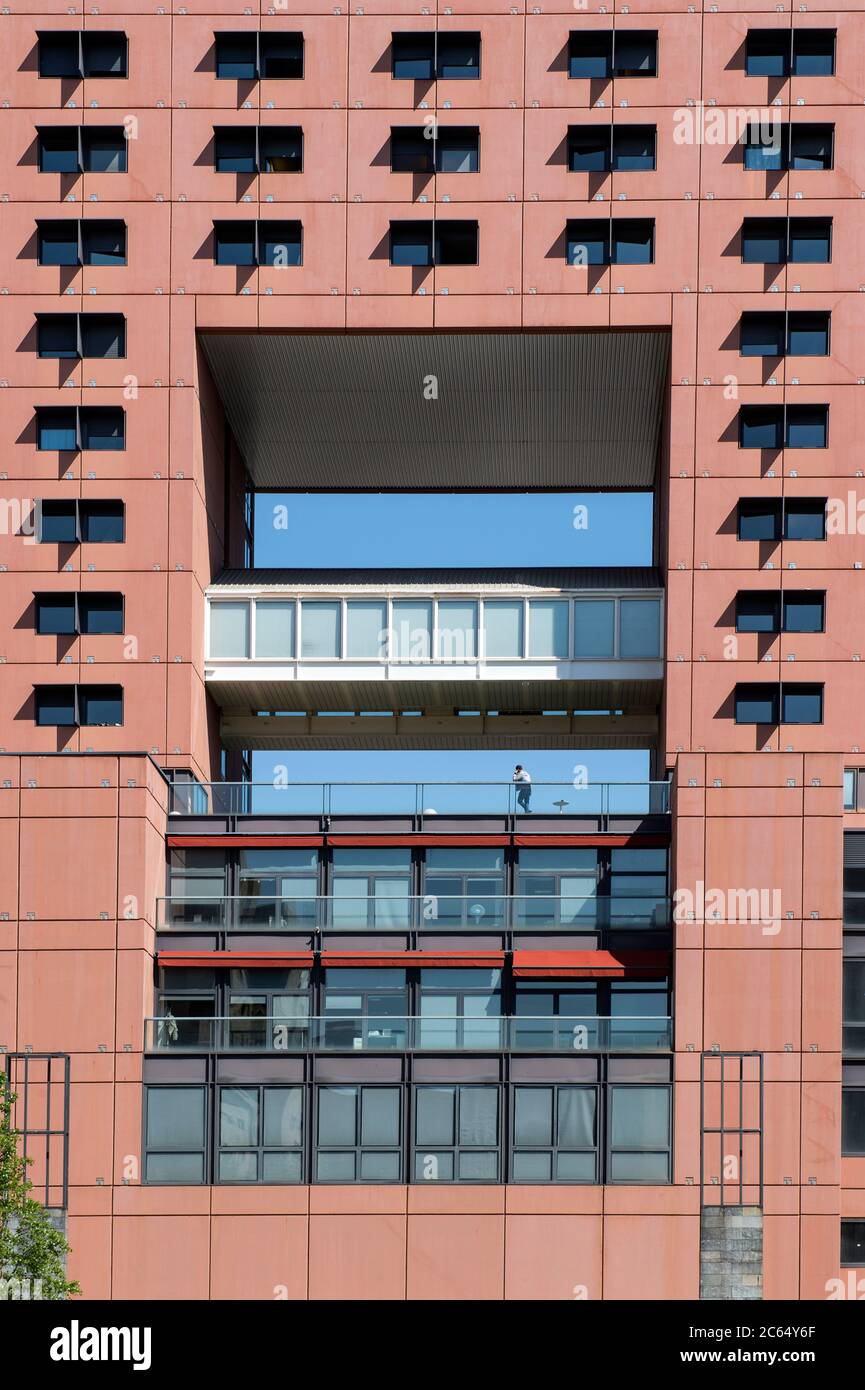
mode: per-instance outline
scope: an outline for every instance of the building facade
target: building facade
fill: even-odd
[[[0,1037],[38,1190],[67,1223],[71,1272],[89,1298],[854,1298],[865,1253],[865,1079],[862,908],[865,850],[862,478],[865,12],[786,4],[414,2],[66,4],[35,0],[0,14],[2,533],[0,537]],[[581,563],[579,514],[570,569],[310,571],[256,569],[252,502],[266,492],[653,490],[654,566],[600,570]],[[253,782],[251,752],[325,748],[453,749],[454,780],[437,785]],[[641,786],[558,784],[458,786],[460,749],[650,749],[652,780]]]

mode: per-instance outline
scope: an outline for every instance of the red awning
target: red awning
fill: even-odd
[[[214,966],[244,968],[296,967],[311,968],[314,959],[312,951],[282,951],[245,953],[240,951],[168,951],[158,951],[157,959],[160,966],[181,967]]]
[[[429,968],[492,968],[504,966],[504,951],[472,952],[417,950],[379,952],[347,952],[326,950],[321,953],[322,964],[328,967],[358,968],[375,967],[405,967],[418,965]]]
[[[519,978],[624,978],[629,977],[647,979],[662,978],[667,975],[670,962],[669,953],[664,951],[564,951],[516,950],[513,954],[513,975]]]
[[[167,835],[168,848],[214,847],[219,848],[274,848],[278,847],[297,848],[319,847],[324,844],[324,835],[314,835],[232,834],[225,833],[206,835]]]

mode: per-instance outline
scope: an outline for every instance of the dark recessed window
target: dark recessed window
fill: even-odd
[[[126,264],[126,224],[120,221],[90,222],[84,221],[81,225],[82,264],[94,266],[118,266]]]
[[[73,359],[84,357],[103,358],[119,358],[125,356],[125,318],[121,315],[81,314],[37,314],[37,350],[40,358]]]
[[[79,256],[78,223],[70,219],[62,222],[37,222],[37,263],[42,266],[53,266],[76,265],[80,263]]]
[[[792,59],[792,73],[797,76],[833,76],[835,69],[835,53],[836,29],[802,29],[793,30]]]
[[[829,312],[790,312],[787,317],[787,339],[786,350],[788,355],[801,356],[827,356],[829,352],[830,316]]]
[[[234,222],[214,222],[214,263],[220,265],[251,266],[271,266],[275,268],[295,267],[302,265],[302,224],[297,221]]]
[[[252,173],[256,171],[257,165],[255,127],[246,130],[228,129],[216,129],[214,137],[214,167],[217,172]]]
[[[865,1266],[865,1220],[841,1220],[841,1265],[847,1267],[860,1267]],[[851,1151],[845,1148],[845,1154]]]
[[[80,169],[79,144],[79,128],[74,126],[67,127],[40,129],[38,133],[38,159],[40,172],[65,173],[78,173]]]
[[[748,76],[785,77],[789,72],[791,48],[791,35],[788,27],[764,30],[754,29],[748,31],[746,43],[746,58],[745,69]]]
[[[734,699],[735,711],[735,722],[739,724],[778,724],[779,688],[778,684],[738,684],[735,689]]]
[[[657,31],[580,31],[571,31],[569,39],[569,77],[589,79],[616,77],[653,77],[657,75]]]
[[[780,594],[774,592],[738,592],[736,600],[736,631],[743,633],[775,633],[779,631],[781,604]]]
[[[610,227],[609,220],[602,218],[588,220],[569,220],[566,227],[566,258],[569,265],[580,266],[609,264],[610,256]]]
[[[76,597],[74,593],[68,594],[45,594],[36,596],[36,619],[35,628],[38,635],[68,635],[76,633]]]
[[[804,591],[796,593],[788,593],[783,596],[783,631],[788,632],[818,633],[825,631],[825,593],[821,591]]]
[[[787,231],[787,219],[782,217],[770,219],[748,218],[744,219],[742,227],[742,247],[741,258],[744,263],[769,264],[783,264],[786,259]]]
[[[124,607],[123,596],[118,593],[81,593],[78,597],[79,630],[84,635],[122,635],[124,630]]]
[[[301,80],[304,72],[304,45],[303,34],[299,32],[281,32],[253,33],[228,31],[215,33],[216,63],[216,77],[225,80],[254,80],[258,78],[269,80]]]
[[[78,686],[78,722],[83,726],[121,726],[123,722],[123,698],[121,686]]]
[[[303,167],[303,132],[301,126],[289,127],[262,127],[258,129],[258,168],[261,173],[290,173],[301,172]]]
[[[828,443],[828,406],[820,405],[807,405],[795,406],[791,405],[786,407],[786,430],[785,447],[789,449],[796,448],[826,448]]]
[[[795,724],[810,725],[821,724],[823,720],[823,686],[818,684],[795,683],[785,682],[781,688],[781,722],[785,724]]]
[[[795,29],[781,28],[748,30],[745,68],[747,75],[784,78],[791,74],[799,76],[830,76],[834,74],[835,30]]]
[[[785,313],[745,312],[740,317],[739,349],[740,355],[744,357],[756,356],[761,357],[781,357],[784,352],[785,324]]]
[[[434,168],[434,151],[433,126],[427,127],[392,127],[390,142],[391,168],[392,172],[432,172]]]
[[[788,498],[784,505],[784,539],[800,541],[823,541],[826,537],[826,514],[827,498]]]
[[[739,540],[776,541],[781,537],[782,502],[780,498],[768,499],[740,499],[737,508],[737,536]]]
[[[446,80],[477,80],[480,75],[480,60],[481,38],[478,32],[453,32],[418,31],[393,33],[391,41],[391,72],[394,79],[419,81]]]
[[[123,543],[125,536],[125,509],[123,501],[107,500],[83,501],[79,502],[80,536],[83,543]]]
[[[741,406],[739,413],[739,442],[741,448],[826,448],[828,438],[828,406],[779,406]]]
[[[779,121],[771,118],[759,124],[753,124],[748,126],[743,137],[743,163],[746,171],[780,171],[787,167],[787,153],[785,137],[786,127]]]
[[[127,74],[127,38],[124,32],[104,31],[75,31],[42,32],[38,36],[38,64],[40,77],[78,78],[125,78]]]
[[[435,143],[436,168],[439,172],[452,173],[464,173],[479,171],[479,131],[477,127],[439,127],[436,134]]]
[[[611,251],[611,264],[649,264],[654,262],[654,220],[614,218],[612,222]]]
[[[570,126],[568,130],[568,167],[571,172],[587,172],[653,170],[656,166],[656,128],[652,126],[629,125],[620,127],[600,126]]]
[[[50,726],[63,727],[76,725],[77,721],[76,713],[75,686],[38,686],[34,688],[35,702],[35,721],[37,726]]]
[[[81,265],[126,265],[126,225],[121,221],[41,221],[37,222],[37,261],[42,266]]]
[[[302,168],[303,135],[301,127],[269,127],[257,128],[217,127],[214,131],[214,166],[217,172],[252,173],[300,172]]]
[[[396,266],[475,265],[478,259],[478,224],[472,221],[453,220],[429,222],[420,220],[408,222],[392,221],[390,225],[390,264]]]
[[[38,407],[36,411],[38,449],[67,451],[88,450],[121,450],[125,448],[125,415],[122,408],[112,407]]]
[[[831,259],[831,238],[832,218],[800,218],[794,217],[790,219],[789,238],[789,260],[794,263],[829,263]]]
[[[91,543],[121,543],[124,539],[124,504],[120,501],[66,501],[44,500],[38,504],[38,538],[40,542],[77,544],[79,540]]]
[[[800,171],[817,171],[830,170],[833,166],[833,150],[834,126],[828,125],[795,124],[790,127],[789,146],[789,169]]]

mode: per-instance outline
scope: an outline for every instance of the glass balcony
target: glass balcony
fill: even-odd
[[[468,896],[417,895],[387,896],[196,897],[185,895],[157,899],[157,925],[159,930],[203,930],[313,932],[478,931],[596,931],[605,929],[650,930],[667,928],[671,919],[669,896],[503,895],[489,894]]]
[[[532,782],[526,798],[526,785],[508,782],[469,782],[447,781],[418,783],[323,782],[263,783],[176,783],[169,786],[169,813],[175,816],[246,815],[324,817],[388,815],[435,819],[440,816],[523,816],[527,814],[573,818],[592,818],[603,829],[611,817],[629,818],[669,814],[669,782],[612,783]]]
[[[145,1019],[145,1046],[147,1053],[214,1053],[231,1052],[276,1053],[405,1051],[442,1053],[511,1052],[565,1053],[584,1052],[668,1052],[672,1045],[672,1019],[658,1016],[576,1017],[483,1017],[427,1014],[418,1016],[213,1017],[166,1017]]]

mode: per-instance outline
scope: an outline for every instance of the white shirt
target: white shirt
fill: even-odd
[[[512,780],[515,782],[531,783],[531,776],[524,768],[519,772],[514,772]]]

